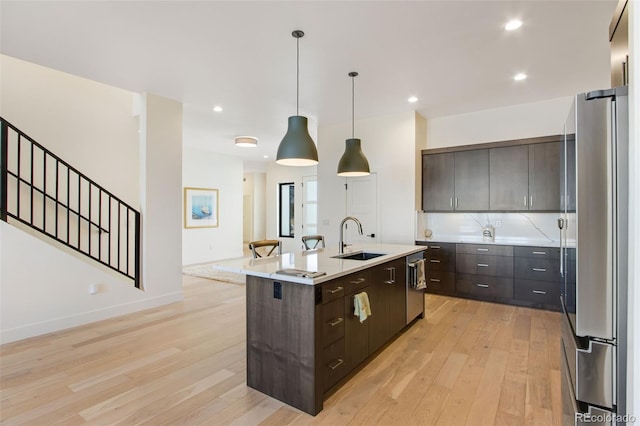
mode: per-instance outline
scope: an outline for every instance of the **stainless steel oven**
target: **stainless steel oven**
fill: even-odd
[[[564,277],[564,286],[562,292],[562,332],[563,400],[565,404],[565,424],[624,424],[626,409],[626,332],[628,197],[628,105],[627,87],[580,94],[576,96],[565,126],[563,212],[558,222],[561,235],[561,271]]]

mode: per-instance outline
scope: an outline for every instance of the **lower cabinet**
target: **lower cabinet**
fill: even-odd
[[[354,301],[355,295],[362,291],[367,292],[370,298],[372,297],[370,287],[365,287],[360,290],[347,295],[344,299],[345,337],[345,361],[347,370],[352,370],[369,356],[370,352],[369,340],[371,317],[361,323],[358,316],[354,315]]]
[[[514,252],[515,258],[514,274],[515,278],[515,291],[514,298],[518,301],[534,307],[556,310],[561,310],[560,296],[563,279],[560,269],[560,248],[534,247],[516,247]]]
[[[560,272],[560,249],[551,247],[513,246],[490,244],[459,244],[416,241],[416,244],[427,246],[427,293],[442,294],[551,310],[561,310],[560,296],[564,280]],[[575,285],[575,255],[569,250],[564,268],[568,276],[568,285]]]
[[[371,284],[369,297],[371,306],[372,316],[366,321],[370,321],[369,342],[369,348],[371,352],[376,351],[405,326],[406,320],[406,280],[405,259],[399,259],[371,269]]]

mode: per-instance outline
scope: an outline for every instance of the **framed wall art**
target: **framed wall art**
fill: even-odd
[[[219,210],[218,189],[184,187],[184,228],[206,228],[219,226],[219,219],[218,214]]]

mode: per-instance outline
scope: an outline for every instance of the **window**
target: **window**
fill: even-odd
[[[311,235],[318,234],[317,205],[317,176],[303,176],[303,198],[302,202],[303,224],[303,235]]]
[[[294,217],[295,187],[294,183],[279,183],[279,237],[294,237],[294,225],[295,227]]]

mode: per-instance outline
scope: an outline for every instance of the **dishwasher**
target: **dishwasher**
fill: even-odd
[[[425,304],[425,297],[426,281],[425,276],[426,272],[425,257],[424,251],[412,254],[406,257],[406,316],[406,324],[411,323],[416,317],[424,318]]]

